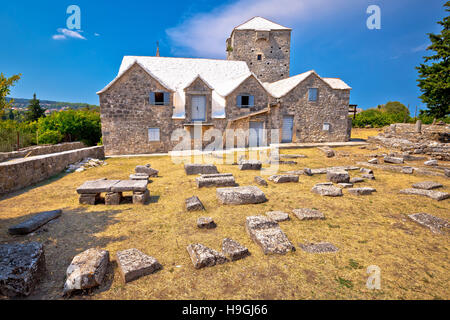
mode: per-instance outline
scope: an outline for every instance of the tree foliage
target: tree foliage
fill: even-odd
[[[424,63],[417,67],[419,73],[418,86],[423,94],[420,97],[423,102],[427,104],[426,113],[437,118],[443,118],[450,113],[450,16],[446,16],[443,20],[437,23],[443,27],[441,33],[437,34],[428,33],[431,44],[427,49],[435,53],[424,58]],[[450,0],[444,4],[445,11],[450,13]]]
[[[35,121],[42,117],[45,117],[45,109],[40,106],[39,98],[38,100],[36,97],[36,93],[35,95],[34,93],[32,101],[31,99],[28,107],[27,108],[27,112],[26,110],[25,117],[26,121]]]
[[[9,100],[9,101],[6,100],[6,96],[9,95],[10,91],[10,87],[15,85],[14,84],[20,79],[21,75],[21,74],[14,75],[8,78],[2,73],[0,73],[0,117],[3,113],[5,108],[9,108],[12,106],[13,100]]]

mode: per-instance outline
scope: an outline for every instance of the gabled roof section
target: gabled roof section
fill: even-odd
[[[149,70],[142,64],[136,60],[133,61],[133,62],[129,64],[126,68],[122,68],[120,69],[118,74],[106,87],[96,93],[100,94],[106,91],[116,82],[130,69],[135,65],[139,66],[153,78],[160,83],[163,87],[169,91],[174,91],[172,88],[161,79],[159,78]],[[123,62],[122,60],[122,64],[123,66]]]
[[[262,17],[256,16],[238,26],[233,29],[236,30],[257,30],[262,31],[262,30],[266,31],[275,30],[292,30],[289,28],[285,27],[281,25],[264,18]]]
[[[333,89],[340,90],[345,90],[352,89],[345,82],[340,79],[336,78],[321,78],[313,69],[304,73],[288,78],[284,79],[271,83],[264,83],[264,85],[267,90],[272,96],[276,98],[280,98],[284,96],[313,74],[323,81],[329,86]]]
[[[347,85],[344,81],[339,78],[321,78],[330,85],[333,89],[349,90],[353,89],[351,87]]]
[[[188,88],[189,87],[198,79],[200,79],[209,89],[213,90],[214,89],[203,77],[202,78],[200,74],[196,74],[198,75],[196,76],[186,85],[184,89]]]
[[[260,84],[262,88],[268,92],[270,94],[264,84],[258,79],[254,73],[250,73],[248,74],[233,80],[221,83],[219,87],[216,88],[217,92],[224,97],[225,97],[231,94],[235,90],[245,81],[249,78],[252,77]]]

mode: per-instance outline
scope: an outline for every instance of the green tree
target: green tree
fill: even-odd
[[[40,106],[40,102],[39,99],[36,99],[36,93],[35,95],[34,93],[32,101],[31,99],[28,108],[27,106],[27,111],[25,115],[26,121],[35,121],[42,117],[45,117],[45,109]]]
[[[7,101],[6,98],[8,94],[9,96],[10,91],[10,87],[15,85],[14,84],[20,79],[21,75],[21,74],[14,75],[9,78],[8,78],[2,73],[0,73],[0,115],[4,115],[3,114],[5,108],[9,108],[12,106],[13,100]]]
[[[446,16],[443,20],[438,22],[443,28],[440,34],[435,34],[429,33],[428,35],[431,41],[431,45],[426,49],[436,53],[424,58],[424,63],[417,67],[419,74],[418,85],[423,94],[420,97],[423,102],[427,104],[426,113],[437,118],[442,118],[450,113],[450,25],[450,16]],[[450,12],[450,0],[444,4],[445,11]],[[433,62],[428,65],[427,62]]]
[[[391,118],[392,122],[393,123],[402,122],[406,122],[410,121],[410,112],[408,108],[404,105],[401,103],[397,101],[393,101],[392,103],[391,101],[383,105],[378,107],[380,111],[384,113],[389,117]]]

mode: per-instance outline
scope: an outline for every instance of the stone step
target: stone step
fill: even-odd
[[[216,195],[219,202],[223,204],[234,205],[251,204],[255,204],[262,203],[268,201],[265,195],[257,186],[241,186],[243,187],[219,188],[216,191]]]

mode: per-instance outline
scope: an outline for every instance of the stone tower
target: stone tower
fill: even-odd
[[[233,29],[231,35],[226,41],[227,60],[234,60],[247,62],[249,68],[262,82],[273,82],[289,77],[290,65],[290,45],[291,29],[275,23],[261,17],[255,17]]]

